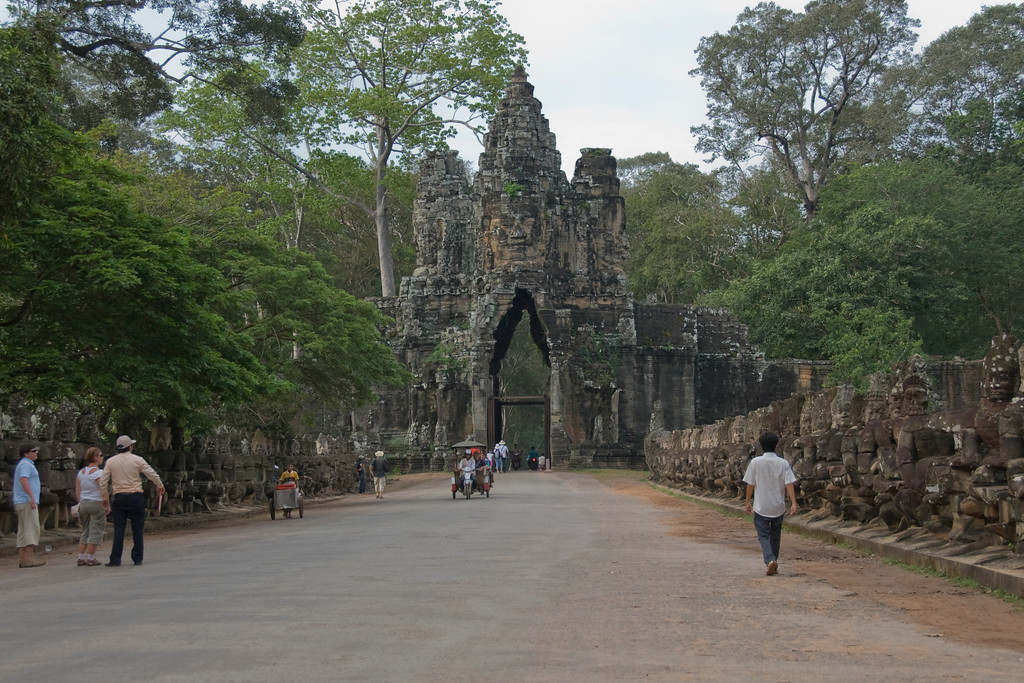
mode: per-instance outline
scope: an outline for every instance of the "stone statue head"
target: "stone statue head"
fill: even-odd
[[[1016,346],[1017,341],[1015,337],[1004,333],[992,338],[990,349],[983,361],[983,375],[981,391],[983,398],[989,407],[996,408],[1011,401],[1020,379],[1020,363]]]

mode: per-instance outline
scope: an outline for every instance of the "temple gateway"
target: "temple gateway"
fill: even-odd
[[[449,454],[451,445],[470,436],[491,446],[503,437],[503,407],[525,404],[544,406],[544,449],[556,467],[644,467],[643,438],[652,426],[674,431],[742,413],[798,391],[819,388],[827,370],[823,364],[768,360],[746,340],[746,328],[724,310],[636,301],[628,290],[625,272],[627,212],[610,149],[583,148],[571,182],[566,178],[552,132],[523,70],[519,67],[509,83],[485,139],[475,179],[471,182],[456,152],[433,152],[422,161],[414,217],[417,269],[402,281],[399,296],[376,300],[380,308],[396,322],[386,335],[397,356],[416,377],[413,384],[400,390],[385,390],[377,404],[353,416],[352,430],[357,451],[380,444],[395,456],[428,459],[411,467],[429,469]],[[518,325],[525,325],[548,371],[546,385],[526,396],[508,396],[505,357]]]

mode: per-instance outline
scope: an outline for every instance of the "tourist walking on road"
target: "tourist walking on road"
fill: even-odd
[[[40,479],[35,464],[40,449],[30,444],[24,444],[19,449],[20,459],[15,469],[13,498],[17,522],[17,535],[16,544],[20,568],[43,566],[45,562],[34,557],[35,547],[39,544],[40,528],[38,509],[40,493]]]
[[[357,471],[359,483],[359,493],[361,494],[365,493],[366,487],[366,474],[365,469],[363,463],[363,459],[364,458],[360,457],[357,462]]]
[[[82,529],[78,549],[77,566],[98,566],[102,564],[95,556],[96,548],[102,543],[106,521],[106,514],[110,509],[103,504],[100,486],[102,471],[100,467],[104,458],[99,448],[91,447],[84,454],[85,466],[77,473],[75,494],[78,501],[78,514]]]
[[[791,500],[790,515],[795,514],[797,509],[795,493],[796,478],[789,463],[774,452],[779,440],[777,435],[768,431],[758,439],[764,454],[752,459],[742,480],[746,483],[746,510],[748,514],[753,512],[754,523],[766,567],[766,576],[777,574],[783,519],[786,509],[785,503],[787,493]]]
[[[386,483],[386,474],[389,469],[389,465],[385,457],[383,451],[377,451],[374,458],[371,462],[371,472],[373,477],[376,496],[378,499],[382,499]]]
[[[108,567],[121,566],[126,525],[130,520],[133,540],[131,555],[134,565],[142,565],[144,552],[143,534],[146,511],[145,497],[142,486],[141,475],[147,476],[157,487],[158,495],[162,496],[165,490],[160,478],[146,461],[132,452],[135,440],[126,435],[118,436],[116,443],[117,453],[108,460],[100,481],[101,495],[106,508],[112,511],[114,534]],[[114,496],[109,498],[111,488]]]
[[[509,450],[504,440],[501,440],[495,447],[494,451],[495,457],[495,468],[497,472],[503,473],[507,471],[507,463],[509,455]]]

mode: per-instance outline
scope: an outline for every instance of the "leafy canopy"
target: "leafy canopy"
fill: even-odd
[[[886,72],[907,62],[916,37],[912,30],[920,23],[907,17],[907,4],[902,0],[815,0],[807,4],[804,13],[795,13],[766,1],[743,11],[729,32],[702,38],[697,51],[698,66],[690,74],[699,77],[708,99],[708,123],[694,128],[699,150],[737,165],[756,155],[768,155],[783,171],[800,198],[806,215],[811,219],[817,212],[820,190],[842,171],[864,161],[884,157],[906,125],[907,97],[902,87],[887,87]]]
[[[272,2],[246,3],[241,0],[139,0],[131,2],[110,2],[87,0],[52,0],[42,3],[25,0],[12,0],[9,4],[12,16],[23,25],[37,25],[51,27],[53,43],[70,63],[90,74],[98,86],[94,91],[103,110],[112,118],[137,121],[172,105],[172,85],[215,71],[245,72],[247,60],[255,56],[286,63],[289,51],[301,41],[305,29],[297,14],[283,4]],[[167,22],[155,36],[149,29],[158,15]]]
[[[303,15],[312,25],[294,66],[303,96],[302,114],[311,143],[319,147],[345,145],[364,150],[375,172],[376,197],[371,211],[376,223],[382,296],[393,296],[396,292],[386,186],[393,154],[401,163],[426,148],[442,148],[460,125],[479,130],[497,102],[515,65],[526,61],[522,36],[510,31],[504,18],[497,12],[498,0],[367,0],[325,10],[317,0],[303,0]]]

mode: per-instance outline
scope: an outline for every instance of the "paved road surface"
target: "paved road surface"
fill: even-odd
[[[52,553],[45,568],[0,570],[0,681],[624,681],[628,680],[709,681],[1022,680],[1024,652],[968,646],[916,627],[900,613],[783,566],[779,577],[765,577],[752,531],[749,549],[704,543],[671,534],[665,512],[635,497],[620,494],[585,474],[520,472],[500,476],[491,499],[451,500],[446,479],[437,479],[376,499],[371,495],[349,497],[338,504],[308,508],[305,519],[252,520],[227,527],[148,538],[144,567],[74,567],[73,555]]]

